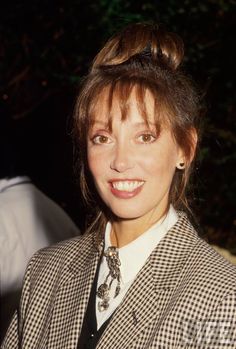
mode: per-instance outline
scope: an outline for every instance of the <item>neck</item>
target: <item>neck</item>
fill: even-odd
[[[152,214],[154,213],[149,214],[144,217],[140,217],[133,219],[114,219],[112,223],[112,228],[110,238],[112,245],[120,248],[128,244],[133,241],[149,229],[153,225],[163,218],[167,214],[168,208],[156,215]]]

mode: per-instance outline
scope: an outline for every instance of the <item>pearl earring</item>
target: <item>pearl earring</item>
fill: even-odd
[[[184,162],[180,162],[177,167],[179,169],[184,169],[185,165],[185,163]]]

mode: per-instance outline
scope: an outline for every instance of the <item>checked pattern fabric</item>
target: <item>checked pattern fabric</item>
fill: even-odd
[[[205,349],[236,348],[236,268],[224,259],[199,237],[184,213],[179,212],[179,219],[154,250],[132,284],[120,306],[116,310],[112,318],[97,345],[97,349],[173,349],[177,348],[192,349]],[[26,272],[20,305],[12,320],[1,349],[76,349],[100,253],[98,249],[94,244],[94,233],[63,242],[38,252],[32,257]]]

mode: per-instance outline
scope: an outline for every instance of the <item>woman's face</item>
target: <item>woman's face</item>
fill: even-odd
[[[184,159],[183,152],[176,144],[169,129],[163,128],[158,136],[154,122],[154,103],[153,98],[150,93],[146,93],[145,101],[148,114],[148,127],[138,109],[134,93],[132,93],[129,100],[129,108],[128,117],[123,122],[121,119],[121,113],[118,101],[114,98],[111,110],[112,124],[112,131],[109,130],[106,110],[106,95],[100,97],[96,107],[95,118],[95,122],[88,136],[88,163],[99,195],[115,216],[121,219],[132,219],[141,218],[153,222],[159,219],[164,213],[168,205],[168,197],[172,179],[176,169],[176,165]]]

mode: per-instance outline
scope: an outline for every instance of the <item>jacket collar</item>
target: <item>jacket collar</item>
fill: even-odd
[[[152,271],[153,280],[157,288],[172,288],[176,283],[188,255],[194,246],[198,238],[197,233],[189,221],[186,214],[180,211],[178,211],[179,218],[175,225],[170,229],[166,235],[160,242],[150,255],[149,259],[142,269],[139,274],[144,272],[148,269]],[[98,260],[103,250],[104,242],[101,240],[99,246],[95,238],[96,234],[91,233],[82,237],[83,243],[78,251],[78,252],[70,264],[69,268],[73,274],[77,274],[81,270],[85,270],[91,266],[91,260]]]
[[[83,240],[82,244],[80,240],[80,247],[75,255],[69,265],[69,269],[74,275],[78,274],[81,270],[85,270],[90,267],[91,263],[94,259],[98,260],[102,253],[103,249],[103,242],[102,242],[98,245],[95,243],[94,238],[95,234],[91,233],[90,234],[86,234],[79,238]]]
[[[79,335],[82,327],[84,315],[86,311],[90,293],[96,270],[99,259],[99,254],[93,243],[93,236],[89,234],[79,238],[80,244],[75,243],[73,258],[69,263],[68,267],[61,277],[61,281],[55,297],[53,310],[51,314],[50,326],[50,330],[47,349],[62,348],[72,348],[76,349]],[[60,305],[64,302],[64,306]]]
[[[171,297],[180,278],[180,275],[190,251],[194,248],[197,240],[197,235],[184,213],[178,212],[180,218],[177,222],[157,246],[137,276],[134,282],[128,291],[122,303],[116,310],[109,324],[99,342],[97,348],[99,349],[107,347],[124,348],[128,348],[132,342],[136,340],[139,333],[150,324],[154,322],[157,331],[161,323],[161,319],[165,316],[165,311],[170,301]]]
[[[153,275],[153,279],[155,283],[157,288],[170,288],[174,287],[179,277],[179,275],[186,261],[190,252],[194,247],[197,241],[198,236],[195,230],[189,221],[186,214],[183,212],[178,211],[179,218],[175,225],[171,228],[164,238],[159,243],[150,256],[150,260],[149,260]]]

